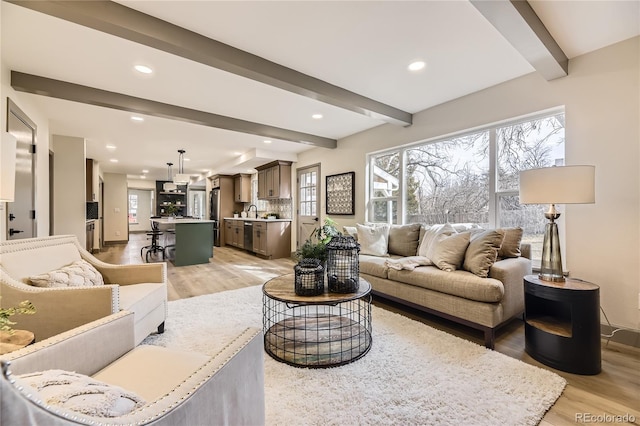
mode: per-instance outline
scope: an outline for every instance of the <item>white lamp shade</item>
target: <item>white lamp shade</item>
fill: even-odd
[[[13,202],[15,194],[15,182],[16,160],[16,149],[17,141],[14,135],[7,132],[3,132],[2,135],[0,150],[0,202]]]
[[[177,189],[177,185],[173,183],[164,183],[163,186],[163,190],[166,191],[174,191]]]
[[[177,173],[174,177],[173,182],[174,184],[178,184],[182,185],[187,184],[190,182],[190,176],[189,174],[185,174]]]
[[[572,166],[552,167],[526,170],[520,172],[520,186],[519,195],[521,204],[578,204],[595,202],[595,166]]]

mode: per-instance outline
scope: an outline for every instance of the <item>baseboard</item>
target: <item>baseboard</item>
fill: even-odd
[[[104,241],[104,243],[102,243],[106,246],[111,245],[123,244],[126,244],[130,241],[126,240],[113,240],[109,241]]]
[[[607,339],[613,342],[619,343],[635,347],[640,347],[640,330],[622,329],[616,332],[610,339],[605,337],[602,339]],[[609,325],[605,324],[601,324],[601,335],[609,335],[618,327],[613,327]]]

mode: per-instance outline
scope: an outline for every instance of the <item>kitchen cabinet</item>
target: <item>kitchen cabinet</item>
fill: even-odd
[[[251,175],[247,174],[239,174],[234,176],[234,201],[237,202],[244,203],[251,202]]]
[[[241,220],[225,220],[225,244],[240,248],[244,248],[244,222]]]
[[[287,199],[291,198],[291,162],[283,161],[275,161],[256,168],[258,171],[258,199]]]
[[[165,191],[163,187],[165,183],[173,183],[170,181],[156,181],[156,216],[170,216],[167,208],[170,203],[175,205],[179,208],[174,214],[178,216],[184,216],[187,212],[187,196],[186,198],[187,189],[187,185],[178,185],[176,191]]]
[[[253,224],[253,252],[259,255],[270,259],[277,258],[290,257],[291,253],[291,242],[290,221],[268,221],[255,221]]]
[[[86,193],[85,198],[87,202],[95,201],[96,197],[93,191],[93,175],[94,163],[93,159],[88,159],[87,157],[86,162],[86,168],[85,172],[86,176],[86,182],[85,187]]]

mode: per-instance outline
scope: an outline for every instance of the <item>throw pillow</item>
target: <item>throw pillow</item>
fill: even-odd
[[[418,256],[428,257],[428,252],[431,245],[441,236],[446,236],[451,235],[456,233],[455,229],[448,223],[443,225],[434,225],[429,228],[427,228],[421,241],[418,250]]]
[[[519,227],[515,228],[505,228],[501,229],[505,236],[501,247],[498,253],[498,258],[503,258],[520,257],[521,255],[520,247],[523,234],[523,229]]]
[[[343,234],[353,237],[357,242],[357,227],[353,226],[343,226]]]
[[[30,277],[29,279],[32,285],[40,287],[71,287],[94,286],[104,285],[104,281],[102,276],[91,264],[86,261],[81,259],[58,270],[51,271],[47,273]]]
[[[487,230],[471,234],[470,243],[466,251],[463,264],[464,269],[480,277],[484,278],[488,277],[489,270],[496,260],[498,252],[502,244],[504,237],[504,233],[496,230]]]
[[[462,266],[467,248],[470,241],[470,232],[466,231],[465,232],[453,234],[445,237],[430,246],[427,256],[439,269],[449,272],[454,271]]]
[[[420,226],[419,222],[414,224],[400,225],[391,225],[388,238],[388,250],[389,254],[394,254],[402,256],[416,256],[420,233]]]
[[[41,372],[33,373],[17,376],[21,381],[34,388],[46,404],[77,412],[94,417],[116,417],[124,415],[144,406],[146,402],[134,393],[78,373],[59,370],[48,370]]]
[[[388,240],[389,226],[385,225],[367,226],[359,224],[356,224],[358,240],[357,240],[360,245],[360,254],[363,254],[377,256],[388,256]]]

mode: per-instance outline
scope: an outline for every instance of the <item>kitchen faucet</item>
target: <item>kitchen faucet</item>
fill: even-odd
[[[257,206],[252,204],[248,207],[247,211],[248,215],[248,217],[252,207],[256,208],[255,209],[256,216],[257,218]]]

